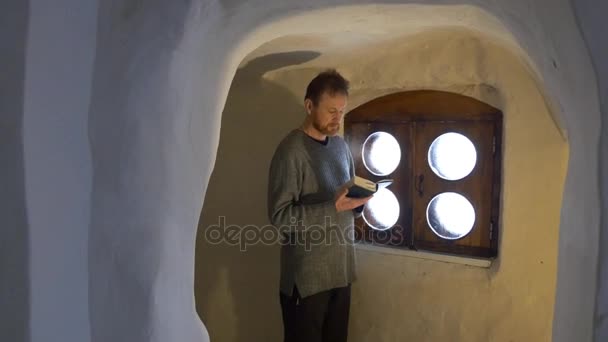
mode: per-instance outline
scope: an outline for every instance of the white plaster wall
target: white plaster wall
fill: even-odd
[[[131,341],[204,340],[205,332],[195,314],[192,292],[195,227],[217,148],[221,111],[232,76],[243,57],[257,46],[277,36],[321,30],[377,30],[393,14],[405,24],[418,7],[353,6],[372,1],[318,0],[214,1],[108,0],[100,1],[90,121],[92,174],[86,171],[88,157],[83,142],[91,58],[94,39],[80,37],[95,30],[95,3],[63,0],[52,5],[32,0],[28,53],[23,138],[27,201],[29,277],[30,297],[2,309],[8,316],[31,298],[32,317],[29,330],[33,336],[65,334],[69,340],[87,335],[73,320],[87,306],[80,301],[57,300],[70,292],[81,298],[85,296],[83,277],[86,267],[68,262],[86,254],[86,209],[90,203],[89,296],[92,341]],[[564,0],[432,0],[424,4],[447,5],[476,4],[500,21],[529,55],[533,69],[545,86],[551,108],[568,132],[571,150],[560,232],[560,256],[553,340],[560,341],[587,340],[591,338],[599,218],[597,175],[599,112],[593,69],[574,20],[569,3]],[[466,10],[448,17],[454,21],[471,22],[489,33],[497,32],[498,26],[479,23],[488,21],[483,13]],[[8,157],[18,157],[19,135],[11,137]],[[18,213],[6,212],[1,221],[23,223]],[[6,86],[19,80],[18,73],[0,81]],[[436,25],[438,18],[414,21],[418,25]],[[12,231],[2,229],[2,239],[15,240]],[[9,249],[10,257],[18,256],[24,248]],[[2,9],[14,9],[14,2],[1,2]],[[68,61],[74,68],[59,69],[60,61]],[[9,173],[9,180],[19,182],[19,173]],[[7,202],[14,198],[9,191],[2,196]],[[58,113],[57,122],[43,113]],[[48,275],[64,275],[58,280],[48,279]],[[87,198],[92,180],[91,203]],[[66,307],[67,315],[55,314]],[[14,34],[18,41],[22,31],[16,30]],[[336,13],[321,10],[336,7]]]
[[[96,0],[69,0],[57,1],[31,0],[30,4],[26,62],[23,140],[25,172],[25,192],[29,225],[30,341],[89,341],[87,244],[89,223],[91,180],[91,163],[87,127],[96,39]]]
[[[599,91],[599,96],[602,114],[602,133],[600,145],[600,183],[602,194],[601,210],[602,218],[602,229],[600,235],[600,245],[598,281],[598,292],[596,304],[595,328],[595,341],[608,341],[608,247],[608,201],[608,181],[606,177],[608,173],[608,38],[604,33],[606,25],[605,15],[608,11],[608,2],[601,2],[589,0],[572,0],[580,27],[583,33],[592,58],[597,76]]]
[[[214,161],[200,158],[200,150],[190,140],[188,129],[193,115],[201,116],[205,124],[197,127],[205,137],[214,134],[206,120],[213,121],[210,109],[196,106],[194,101],[207,93],[203,83],[216,84],[212,79],[199,78],[207,59],[200,51],[204,42],[200,40],[196,50],[185,50],[179,46],[185,31],[204,19],[190,9],[191,2],[156,1],[106,1],[100,2],[96,69],[89,128],[93,164],[93,184],[89,257],[89,289],[92,341],[207,341],[206,331],[194,311],[193,276],[195,229],[204,189],[202,176]]]
[[[0,339],[8,341],[25,341],[29,335],[29,259],[27,219],[24,185],[23,137],[22,133],[25,71],[25,50],[28,20],[28,1],[12,0],[0,3],[0,86]]]

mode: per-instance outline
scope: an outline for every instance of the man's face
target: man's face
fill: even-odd
[[[345,94],[337,93],[332,96],[326,92],[324,92],[321,97],[317,106],[314,105],[311,100],[306,99],[306,106],[311,116],[313,127],[318,131],[327,136],[335,136],[339,131],[341,121],[346,109],[347,101],[347,97]]]

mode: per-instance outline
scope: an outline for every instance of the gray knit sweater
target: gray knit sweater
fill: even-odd
[[[335,194],[339,188],[354,177],[354,169],[352,156],[344,140],[340,136],[329,137],[326,145],[317,142],[300,130],[293,130],[281,142],[276,150],[271,163],[269,175],[268,204],[268,215],[273,225],[282,231],[285,238],[281,251],[281,266],[280,289],[284,294],[291,295],[295,284],[302,298],[322,291],[345,286],[355,280],[354,233],[354,217],[352,211],[337,212],[335,206]]]

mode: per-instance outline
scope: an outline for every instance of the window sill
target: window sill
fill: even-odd
[[[355,248],[359,251],[378,253],[383,254],[403,256],[448,263],[459,264],[482,268],[489,268],[492,264],[492,259],[456,256],[424,251],[407,250],[375,245],[356,243]]]

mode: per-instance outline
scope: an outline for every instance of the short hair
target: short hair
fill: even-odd
[[[314,78],[311,81],[307,87],[306,92],[305,99],[310,99],[316,107],[318,104],[323,93],[327,92],[329,95],[333,96],[337,93],[349,96],[348,95],[349,85],[349,81],[347,80],[339,73],[334,69],[329,69],[320,73]]]

